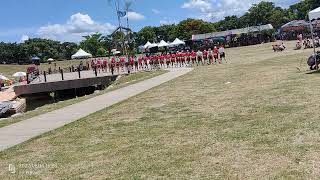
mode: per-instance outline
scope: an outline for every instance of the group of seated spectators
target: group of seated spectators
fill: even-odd
[[[280,43],[282,44],[272,45],[274,52],[284,51],[286,48],[286,44],[285,46],[284,42]]]

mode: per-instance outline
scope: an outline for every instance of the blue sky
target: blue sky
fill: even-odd
[[[30,37],[38,37],[47,38],[64,41],[71,41],[78,42],[82,40],[82,36],[95,32],[110,33],[117,25],[117,20],[114,8],[114,3],[110,3],[109,0],[2,0],[0,10],[0,41],[11,42],[19,42]],[[147,25],[156,26],[169,23],[175,23],[187,18],[198,18],[210,21],[217,21],[228,15],[242,15],[254,3],[260,2],[262,0],[132,0],[133,2],[129,16],[130,22],[130,26],[136,31]],[[271,0],[279,6],[286,7],[300,0]],[[122,5],[124,4],[124,0],[119,0]]]

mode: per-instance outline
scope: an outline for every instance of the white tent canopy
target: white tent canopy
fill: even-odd
[[[17,72],[11,76],[15,77],[25,77],[27,74],[24,72]]]
[[[52,58],[50,58],[46,61],[50,61],[48,62],[53,61],[55,60]]]
[[[121,51],[115,51],[114,50],[113,55],[116,55],[121,54]]]
[[[92,55],[88,53],[81,49],[79,49],[78,52],[71,56],[73,57],[70,58],[74,59],[89,58],[93,57],[92,56]]]
[[[152,45],[149,41],[144,45],[144,49],[146,49],[151,45]]]
[[[8,80],[8,78],[0,74],[0,80]]]
[[[169,46],[169,44],[163,40],[162,39],[158,45],[158,47],[165,47]]]
[[[185,42],[177,38],[171,43],[170,42],[170,46],[174,46],[185,45]]]
[[[315,20],[316,20],[320,18],[320,7],[318,7],[318,8],[313,10],[309,12],[309,20],[312,20],[310,21]]]
[[[147,47],[149,48],[153,48],[158,46],[158,44],[154,43],[153,43],[149,46]]]

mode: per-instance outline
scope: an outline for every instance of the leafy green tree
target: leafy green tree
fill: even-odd
[[[111,40],[112,44],[113,48],[114,48],[121,51],[122,52],[123,52],[124,42],[124,40],[125,42],[127,38],[125,33],[120,31],[118,31],[114,33],[111,36],[112,42]]]
[[[36,39],[30,39],[26,41],[23,43],[25,48],[26,48],[27,52],[30,57],[33,56],[37,56],[43,60],[47,59],[48,58],[53,58],[57,59],[62,58],[59,53],[60,47],[61,46],[60,42],[46,39],[34,38]]]
[[[275,28],[279,28],[283,25],[291,20],[288,16],[288,12],[285,10],[279,7],[277,7],[273,9],[270,17],[270,22]]]
[[[177,27],[175,24],[170,24],[172,25],[164,25],[157,27],[154,28],[156,33],[158,43],[159,42],[162,40],[169,41],[173,41],[177,36],[178,38]]]
[[[147,26],[143,28],[137,33],[137,37],[136,40],[137,44],[142,45],[146,43],[148,41],[155,41],[157,40],[157,36],[155,30],[156,29],[150,26]]]
[[[215,31],[214,25],[212,23],[206,22],[202,20],[194,19],[190,19],[190,18],[180,22],[177,26],[177,34],[179,38],[186,40],[190,40],[192,36],[192,35],[197,34],[207,33]]]
[[[80,47],[86,51],[87,51],[93,55],[94,57],[97,56],[98,50],[98,49],[102,47],[102,34],[98,33],[95,33],[84,37],[85,39],[80,43]]]
[[[60,52],[62,53],[59,55],[65,59],[70,59],[72,55],[76,53],[78,49],[78,45],[75,43],[67,42],[65,42],[61,44],[61,47]]]
[[[108,53],[107,50],[103,49],[105,48],[100,47],[97,51],[97,56],[100,57],[106,57]]]
[[[270,17],[272,16],[272,12],[275,7],[274,3],[272,2],[267,2],[263,1],[258,4],[254,4],[248,11],[249,12],[249,16],[250,22],[251,22],[255,25],[259,25],[266,24],[270,23]]]
[[[222,31],[223,30],[228,30],[240,28],[242,27],[240,23],[240,19],[236,16],[229,16],[225,17],[225,19],[217,23],[218,27],[218,29]]]
[[[308,12],[318,7],[320,7],[320,1],[318,0],[304,0],[290,6],[288,10],[293,13],[294,13],[296,18],[299,19],[308,19]]]

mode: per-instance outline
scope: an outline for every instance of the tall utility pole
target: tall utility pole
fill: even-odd
[[[115,0],[116,13],[118,18],[118,22],[120,30],[120,32],[122,28],[121,27],[121,18],[119,13],[120,11],[119,4],[119,0]]]
[[[131,0],[125,0],[125,8],[123,12],[120,7],[122,1],[120,0],[114,0],[114,3],[118,20],[118,27],[113,33],[113,34],[119,32],[120,32],[120,43],[122,47],[122,53],[126,55],[129,59],[129,52],[128,54],[130,38],[129,25],[129,19],[128,14],[130,10],[131,9],[129,9],[132,3]],[[122,24],[122,18],[124,18],[126,14],[127,18],[126,16],[127,26],[127,28],[123,27]],[[125,42],[127,38],[128,43],[128,48]],[[125,35],[124,29],[125,30],[127,31]],[[109,0],[110,3],[113,0]],[[127,37],[126,39],[125,37],[126,35]]]
[[[127,45],[126,50],[128,61],[129,59],[129,52],[128,52],[130,48],[129,44],[130,42],[130,38],[129,23],[129,15],[130,7],[132,3],[130,0],[126,0],[125,2],[126,14],[127,18],[126,16],[127,24],[127,28],[126,32],[127,30],[126,36],[127,34]]]
[[[119,27],[118,28],[120,32],[121,40],[122,48],[123,46],[122,50],[125,51],[125,44],[123,35],[122,31],[121,16],[120,11],[121,13],[120,9],[120,5],[119,0],[115,0],[116,13],[118,18],[118,23]]]

